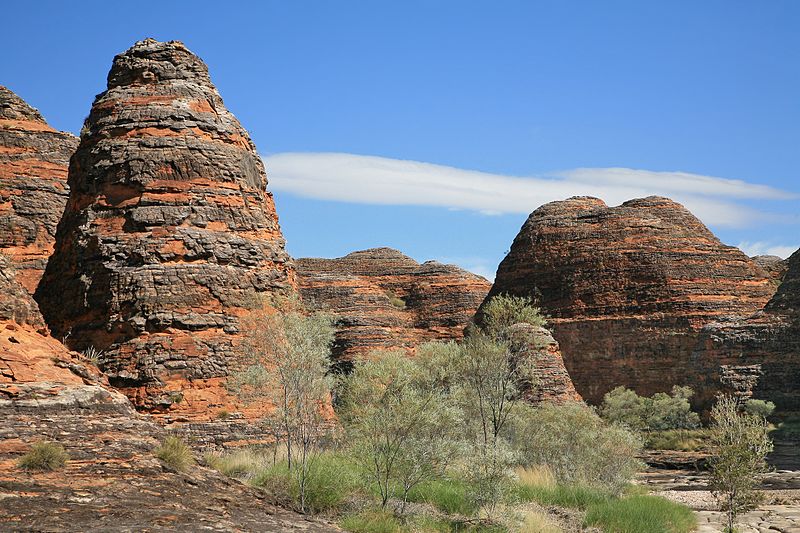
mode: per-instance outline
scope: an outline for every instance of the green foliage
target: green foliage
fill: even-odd
[[[745,402],[744,408],[745,412],[752,415],[759,416],[763,418],[768,418],[774,411],[776,406],[773,402],[755,399],[750,399]]]
[[[645,447],[649,449],[662,450],[695,451],[704,449],[710,447],[710,431],[706,429],[695,429],[691,430],[681,429],[676,430],[669,430],[648,432],[645,436]]]
[[[302,503],[306,512],[319,513],[342,510],[351,497],[362,490],[358,467],[351,459],[337,453],[325,452],[317,455],[310,464],[305,486],[305,501],[301,502],[301,488],[298,478],[289,470],[287,461],[283,460],[260,471],[252,481],[253,485],[268,490],[278,502],[300,509]]]
[[[249,479],[268,466],[269,460],[263,451],[250,448],[244,448],[223,454],[213,453],[205,454],[203,460],[206,465],[217,470],[227,476],[245,479]]]
[[[580,403],[571,403],[559,406],[546,404],[536,408],[528,407],[520,410],[512,425],[511,442],[519,451],[522,466],[545,465],[552,471],[558,483],[569,485],[586,485],[603,488],[614,493],[620,493],[643,465],[635,457],[641,448],[641,442],[637,435],[619,425],[606,423],[591,408]]]
[[[385,294],[389,300],[392,306],[396,308],[401,310],[406,308],[406,302],[402,298],[398,297],[390,290],[385,290]]]
[[[730,396],[720,396],[712,410],[712,437],[714,453],[710,463],[712,489],[720,504],[721,509],[727,513],[728,530],[733,530],[736,518],[739,514],[755,508],[761,500],[762,494],[756,490],[760,475],[768,471],[766,456],[774,448],[768,434],[768,425],[763,417],[740,411],[738,401]]]
[[[175,436],[168,436],[155,451],[156,456],[165,464],[175,470],[180,472],[185,471],[195,463],[191,449],[182,440]]]
[[[534,306],[532,300],[526,297],[520,297],[503,294],[495,296],[481,309],[482,315],[481,328],[485,334],[492,338],[500,340],[506,340],[506,332],[510,326],[520,323],[526,323],[535,326],[546,326],[546,318],[538,307]]]
[[[698,414],[691,411],[689,400],[693,394],[692,388],[688,387],[673,386],[671,394],[663,393],[657,393],[650,397],[643,397],[624,387],[617,387],[605,395],[600,410],[601,416],[608,421],[624,425],[638,431],[657,431],[679,429],[694,429],[700,427],[700,422]]]
[[[393,494],[393,487],[400,487],[400,496],[405,503],[409,491],[420,482],[442,475],[446,466],[459,451],[453,433],[458,415],[441,392],[430,386],[430,379],[416,362],[400,352],[376,354],[374,359],[356,363],[350,376],[345,378],[341,406],[341,420],[353,450],[353,455],[361,464],[365,472],[380,494],[383,509]]]
[[[694,531],[697,525],[694,513],[687,507],[656,496],[638,495],[625,498],[607,500],[589,506],[585,518],[585,525],[599,527],[603,532],[612,533],[681,533]]]
[[[475,504],[469,497],[470,488],[465,481],[456,478],[450,477],[445,479],[433,480],[422,483],[412,489],[409,493],[409,502],[427,503],[448,514],[470,516],[477,512]]]
[[[69,457],[62,445],[54,442],[44,441],[33,443],[30,451],[23,455],[18,462],[19,467],[26,470],[51,471],[64,467]]]
[[[517,500],[528,502],[532,501],[544,506],[556,506],[575,509],[584,510],[593,505],[604,503],[613,498],[608,491],[583,485],[568,485],[542,486],[520,483],[514,487],[513,494]]]
[[[339,524],[343,529],[352,533],[399,533],[405,531],[399,520],[393,513],[378,509],[369,509],[356,514],[345,517]]]

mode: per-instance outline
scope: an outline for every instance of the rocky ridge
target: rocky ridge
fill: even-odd
[[[490,287],[490,283],[481,277],[454,266],[431,261],[421,264],[399,252],[389,248],[378,248],[354,252],[337,259],[304,258],[296,260],[299,287],[302,298],[310,306],[330,311],[338,317],[338,330],[334,350],[335,357],[344,365],[354,357],[378,349],[402,349],[411,350],[420,343],[433,340],[456,340],[462,338],[465,329]]]
[[[69,160],[79,141],[72,134],[57,131],[48,125],[40,113],[6,87],[0,86],[0,252],[7,254],[15,265],[18,279],[29,292],[33,293],[45,268],[48,258],[53,250],[57,225],[68,199],[67,176]]]
[[[597,198],[577,197],[544,205],[532,213],[513,242],[510,252],[499,266],[495,282],[488,297],[503,293],[532,297],[549,316],[554,338],[559,341],[567,368],[578,392],[589,402],[600,402],[604,393],[618,385],[626,385],[645,395],[668,390],[673,384],[691,384],[695,370],[692,353],[702,326],[728,315],[748,315],[764,306],[775,290],[771,278],[738,249],[723,245],[701,222],[682,206],[666,198],[651,197],[629,201],[612,208]]]
[[[53,333],[77,351],[92,347],[101,352],[100,365],[112,384],[127,394],[140,409],[185,413],[185,417],[207,417],[230,401],[222,384],[239,354],[238,319],[256,304],[260,295],[292,292],[295,284],[292,263],[287,253],[262,163],[246,131],[224,105],[209,77],[206,65],[179,41],[161,42],[148,38],[115,57],[108,77],[108,89],[96,97],[69,169],[69,200],[57,230],[55,249],[35,296]]]

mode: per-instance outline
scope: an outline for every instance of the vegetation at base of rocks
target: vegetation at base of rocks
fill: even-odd
[[[83,357],[90,362],[95,366],[99,366],[101,357],[104,352],[95,348],[94,346],[90,346],[82,352]]]
[[[605,395],[600,409],[601,416],[610,422],[621,424],[634,430],[646,432],[682,429],[695,429],[700,427],[699,415],[691,410],[689,400],[695,392],[689,387],[674,386],[670,394],[664,393],[657,393],[650,397],[643,397],[624,387],[617,387]]]
[[[766,419],[772,415],[776,407],[774,402],[755,399],[749,399],[744,404],[744,411],[749,414],[761,417]]]
[[[619,499],[613,499],[588,507],[584,522],[585,525],[599,527],[603,532],[624,533],[680,533],[694,531],[697,525],[697,520],[691,509],[661,497],[646,495],[636,495]]]
[[[710,445],[710,430],[706,428],[700,428],[696,429],[684,429],[655,431],[649,432],[644,435],[644,444],[646,449],[659,450],[694,451],[709,449]]]
[[[215,469],[227,476],[234,477],[244,480],[251,479],[272,463],[263,450],[248,448],[242,448],[225,454],[219,453],[208,453],[203,456],[203,461],[205,465]]]
[[[354,533],[398,533],[404,531],[398,518],[392,513],[388,511],[380,509],[369,509],[346,517],[340,523],[341,527],[347,531]]]
[[[34,471],[53,471],[64,467],[69,458],[63,446],[54,442],[42,441],[33,444],[30,450],[19,459],[18,466],[23,469]]]
[[[395,295],[393,291],[387,289],[385,292],[386,297],[388,298],[391,305],[396,308],[401,310],[405,309],[407,305],[405,301],[401,298]]]
[[[177,471],[182,472],[188,470],[195,462],[193,454],[189,446],[176,436],[168,436],[155,450],[156,457],[169,467]]]
[[[541,309],[535,306],[530,298],[502,294],[494,297],[482,308],[481,322],[479,328],[487,336],[498,339],[504,339],[506,333],[511,326],[522,323],[543,327],[547,324],[547,317],[542,313]]]
[[[720,395],[712,411],[712,429],[713,456],[710,463],[712,489],[727,517],[727,530],[732,532],[738,515],[753,509],[761,502],[762,494],[756,488],[762,474],[768,471],[766,456],[774,448],[768,434],[769,429],[766,419],[762,416],[750,413],[732,396]]]

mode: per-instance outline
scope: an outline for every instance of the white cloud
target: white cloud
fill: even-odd
[[[736,246],[749,256],[766,255],[774,255],[786,259],[793,253],[800,248],[800,244],[788,245],[784,245],[761,241],[754,242],[743,241]]]
[[[494,281],[497,265],[492,261],[486,258],[476,256],[456,257],[450,257],[446,256],[435,259],[441,263],[450,264],[455,264],[468,271],[481,276],[492,282]]]
[[[622,168],[580,168],[538,177],[518,177],[468,170],[422,162],[340,153],[280,153],[265,157],[272,190],[284,191],[312,198],[370,204],[440,206],[448,208],[473,210],[486,214],[529,213],[542,204],[576,195],[588,195],[602,198],[608,205],[617,205],[629,199],[651,195],[667,196],[683,204],[706,223],[718,226],[742,226],[764,215],[738,202],[744,199],[787,200],[798,196],[772,187],[742,181],[678,172],[660,172]]]

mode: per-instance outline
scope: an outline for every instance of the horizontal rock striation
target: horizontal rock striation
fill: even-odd
[[[294,291],[294,272],[284,243],[262,163],[246,131],[226,108],[210,79],[206,65],[180,42],[158,42],[148,38],[115,57],[109,76],[107,90],[96,97],[84,126],[80,144],[69,166],[69,199],[57,232],[55,249],[35,296],[53,333],[78,351],[93,347],[102,352],[99,363],[113,385],[125,391],[138,407],[151,410],[184,410],[198,416],[227,402],[223,384],[231,363],[240,355],[238,321],[260,296]]]
[[[299,286],[303,300],[313,307],[329,310],[338,317],[338,330],[333,354],[345,365],[355,356],[376,349],[412,349],[420,343],[432,340],[451,340],[463,338],[463,331],[490,288],[490,283],[481,277],[454,266],[431,261],[420,264],[394,249],[379,248],[355,252],[338,259],[296,259]]]
[[[745,398],[753,397],[773,401],[780,412],[800,412],[800,249],[787,260],[787,270],[776,293],[763,309],[750,316],[712,323],[704,328],[695,350],[694,357],[704,386],[699,388],[705,395],[721,386],[723,390]]]
[[[624,385],[646,395],[668,390],[675,384],[693,384],[692,352],[702,326],[723,316],[749,314],[761,308],[774,293],[774,285],[766,273],[738,249],[724,245],[687,209],[667,198],[651,197],[629,201],[617,207],[607,207],[599,198],[577,197],[544,205],[530,215],[499,268],[489,297],[502,293],[532,297],[551,318],[549,322],[575,386],[583,398],[594,403],[615,386]]]
[[[752,260],[769,274],[778,285],[781,282],[788,269],[788,265],[787,261],[778,256],[770,255],[761,255],[752,257]]]
[[[7,254],[16,268],[16,276],[29,292],[33,293],[44,271],[47,260],[53,250],[57,225],[68,199],[67,176],[69,159],[77,146],[79,140],[69,133],[56,131],[48,125],[40,113],[7,88],[0,85],[0,252]]]

